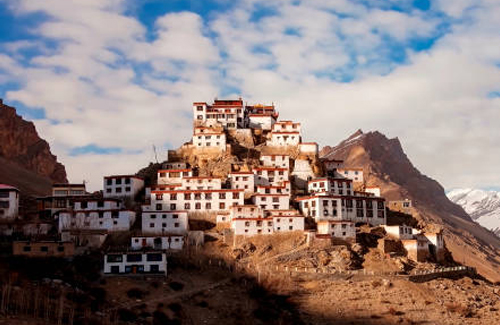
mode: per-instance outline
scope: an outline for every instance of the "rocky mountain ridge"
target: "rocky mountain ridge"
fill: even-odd
[[[455,189],[447,193],[448,198],[453,202],[459,205],[480,225],[492,231],[500,237],[500,192],[494,191],[487,191],[479,189],[469,189]]]
[[[67,183],[66,167],[58,161],[56,156],[52,154],[48,143],[44,140],[40,138],[33,123],[25,120],[18,115],[15,108],[4,104],[0,98],[0,157],[3,162],[0,171],[0,182],[4,182],[17,187],[28,194],[40,194],[46,191],[47,184],[54,183]],[[30,182],[17,181],[24,178],[27,175],[32,175],[34,183],[41,183],[39,184],[29,184]]]
[[[343,160],[346,166],[360,167],[364,170],[366,186],[379,186],[381,190],[381,195],[388,200],[397,200],[410,199],[413,204],[413,216],[423,228],[433,225],[437,225],[442,228],[447,246],[456,261],[467,265],[476,267],[481,274],[492,281],[500,281],[500,239],[492,233],[475,223],[463,208],[448,199],[442,186],[436,181],[424,175],[414,167],[404,152],[399,139],[389,139],[379,132],[364,133],[360,130],[334,147],[324,147],[319,156]]]

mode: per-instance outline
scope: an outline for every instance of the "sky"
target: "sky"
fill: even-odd
[[[439,181],[447,189],[463,187],[500,189],[500,23],[500,1],[496,0],[369,0],[200,0],[0,0],[0,96],[6,104],[16,107],[23,117],[34,122],[41,136],[51,144],[52,150],[65,165],[71,182],[86,181],[92,191],[102,188],[102,175],[133,173],[154,160],[153,145],[157,148],[160,161],[166,159],[166,152],[190,140],[192,132],[192,102],[241,97],[248,103],[274,103],[283,118],[302,122],[304,139],[324,145],[335,145],[358,129],[381,132],[390,137],[398,137],[410,159],[421,172]]]

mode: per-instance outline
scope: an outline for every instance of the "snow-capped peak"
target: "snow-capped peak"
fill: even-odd
[[[455,189],[447,193],[448,198],[453,202],[461,206],[471,217],[473,219],[484,227],[494,231],[500,234],[500,192],[477,189]]]

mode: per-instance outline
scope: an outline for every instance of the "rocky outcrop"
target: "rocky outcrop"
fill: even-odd
[[[364,168],[366,186],[380,186],[382,195],[389,200],[411,199],[413,204],[416,218],[422,227],[427,227],[433,224],[438,224],[443,229],[447,247],[451,252],[455,261],[476,267],[481,274],[492,281],[500,281],[500,239],[491,232],[476,224],[462,208],[449,200],[446,195],[442,186],[437,182],[419,172],[412,164],[404,152],[400,142],[397,138],[389,139],[379,132],[364,133],[359,130],[335,147],[326,147],[322,149],[321,156],[344,160],[346,166]]]
[[[0,99],[0,157],[23,168],[33,172],[38,175],[49,178],[52,182],[63,183],[67,182],[67,177],[64,165],[57,161],[57,157],[51,153],[49,144],[44,140],[40,138],[33,123],[24,120],[21,116],[17,115],[15,108],[5,105]]]

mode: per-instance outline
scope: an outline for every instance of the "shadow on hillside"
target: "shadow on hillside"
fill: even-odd
[[[359,318],[354,309],[351,314],[335,319],[304,309],[297,298],[303,289],[295,288],[287,276],[272,280],[266,279],[231,264],[216,263],[213,257],[200,253],[186,257],[182,254],[170,255],[168,264],[169,274],[166,280],[162,278],[147,276],[125,277],[105,277],[101,275],[102,259],[99,253],[76,257],[71,261],[59,259],[50,259],[38,260],[8,257],[1,259],[2,293],[0,304],[3,308],[2,315],[47,320],[60,319],[60,324],[195,324],[201,322],[207,324],[392,324],[382,315],[373,315],[369,318]],[[127,299],[124,304],[115,302],[117,293],[109,292],[121,288],[114,288],[115,284],[122,287],[133,288],[118,296]],[[336,308],[336,302],[332,301],[326,305],[332,310]],[[202,279],[204,283],[196,283],[197,279]]]

